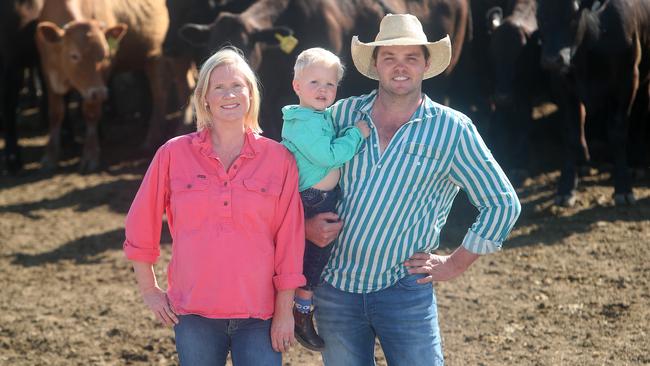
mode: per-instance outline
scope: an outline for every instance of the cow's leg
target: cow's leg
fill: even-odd
[[[97,171],[100,164],[100,147],[98,133],[98,126],[102,113],[102,102],[93,100],[84,100],[82,103],[82,111],[84,122],[85,120],[86,133],[79,169],[80,172],[85,173]]]
[[[0,113],[4,123],[4,132],[5,144],[4,155],[5,165],[8,172],[13,175],[18,173],[22,169],[23,165],[20,148],[18,144],[18,140],[16,124],[16,108],[23,75],[22,69],[16,65],[10,60],[7,65],[3,65],[2,83],[5,90],[2,96],[2,105],[3,109]]]
[[[645,169],[649,164],[649,158],[647,148],[650,148],[648,137],[650,118],[650,83],[647,82],[640,86],[634,104],[629,124],[629,137],[628,152],[629,162],[633,169],[635,179],[644,178],[646,173]]]
[[[612,149],[614,161],[614,200],[617,205],[624,204],[632,204],[636,202],[632,189],[632,181],[629,171],[627,155],[628,119],[626,114],[619,105],[615,110],[611,119],[607,121],[607,131],[609,143]]]
[[[578,160],[578,156],[582,155],[581,134],[581,127],[584,131],[584,118],[585,120],[584,107],[573,92],[568,93],[562,92],[559,97],[564,100],[560,102],[562,113],[562,123],[561,130],[564,149],[565,153],[563,159],[560,178],[555,202],[556,205],[570,207],[574,205],[576,200],[576,190],[578,183],[578,177],[576,168]]]
[[[43,170],[52,170],[56,168],[60,159],[61,147],[61,126],[64,116],[65,111],[64,96],[60,94],[56,94],[53,90],[49,89],[47,90],[48,102],[49,136],[48,143],[45,150],[45,154],[41,161]]]
[[[617,99],[612,98],[615,104],[613,112],[613,118],[607,121],[607,127],[608,139],[613,151],[614,157],[614,199],[616,204],[634,204],[636,200],[632,190],[632,181],[630,173],[627,155],[629,120],[639,86],[639,63],[640,57],[634,57],[634,61],[631,73],[627,72],[627,68],[620,69],[618,73],[614,73],[614,75],[629,75],[628,80],[623,80],[619,85],[619,89],[617,95]]]
[[[511,179],[518,187],[530,174],[529,169],[530,133],[532,125],[532,104],[529,98],[523,98],[520,100],[516,99],[514,108],[515,112],[512,119],[507,127],[510,131],[512,138],[512,164]]]
[[[147,150],[155,149],[162,142],[165,135],[165,109],[168,92],[168,78],[165,77],[165,59],[161,56],[151,57],[147,62],[145,69],[149,82],[152,98],[152,110],[147,133],[143,146]]]
[[[175,108],[181,111],[182,115],[176,132],[177,135],[185,134],[193,130],[193,115],[190,100],[191,91],[194,87],[194,68],[190,59],[185,57],[176,57],[168,59],[173,74],[177,100],[175,104]]]

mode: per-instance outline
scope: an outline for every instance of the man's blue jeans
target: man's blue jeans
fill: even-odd
[[[174,326],[176,341],[176,347],[181,365],[194,366],[211,365],[225,365],[229,349],[232,353],[232,361],[234,366],[280,366],[282,361],[281,353],[273,351],[271,343],[270,332],[271,320],[250,319],[212,319],[194,315],[180,315],[178,324]]]
[[[378,337],[389,365],[423,366],[444,365],[437,315],[437,304],[432,284],[419,284],[415,282],[424,275],[409,275],[390,287],[379,291],[363,294],[352,293],[341,291],[325,283],[316,289],[314,300],[317,311],[315,312],[320,336],[324,339],[326,345],[322,355],[325,366],[362,366],[375,365],[374,354],[375,337]]]

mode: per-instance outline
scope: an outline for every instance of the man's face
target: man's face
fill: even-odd
[[[429,65],[429,61],[425,60],[424,53],[421,46],[416,45],[412,46],[381,46],[378,51],[375,63],[379,77],[380,88],[392,94],[399,95],[407,95],[413,93],[420,93],[423,76],[425,71]]]

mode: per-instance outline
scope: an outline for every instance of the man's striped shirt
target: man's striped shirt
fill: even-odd
[[[376,95],[374,91],[367,95],[343,99],[332,107],[335,127],[338,131],[361,120],[369,121],[371,133],[357,155],[342,168],[341,186],[344,194],[338,207],[338,212],[344,223],[323,276],[325,281],[344,292],[366,293],[386,288],[408,274],[403,262],[416,252],[430,252],[438,247],[440,231],[445,223],[454,199],[461,187],[479,211],[478,217],[467,233],[462,244],[470,252],[485,254],[499,250],[514,224],[520,212],[520,204],[515,191],[503,171],[494,159],[470,120],[461,113],[433,102],[424,94],[422,103],[408,122],[399,128],[383,152],[379,151],[379,140],[370,115]]]

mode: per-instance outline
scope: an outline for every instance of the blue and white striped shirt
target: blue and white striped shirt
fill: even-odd
[[[323,273],[324,280],[340,290],[357,293],[365,293],[380,290],[390,286],[408,274],[403,262],[416,252],[430,252],[438,247],[440,231],[445,224],[454,199],[460,188],[464,189],[473,205],[480,211],[477,219],[468,231],[462,244],[470,252],[485,254],[499,250],[519,215],[521,208],[515,190],[479,135],[469,118],[459,112],[433,102],[425,95],[422,103],[408,122],[399,128],[384,151],[380,153],[378,135],[370,116],[376,96],[375,91],[367,95],[343,99],[333,106],[333,120],[337,130],[353,125],[359,120],[367,120],[373,130],[357,155],[342,168],[341,184],[343,195],[337,211],[345,223],[335,244],[330,260]]]

